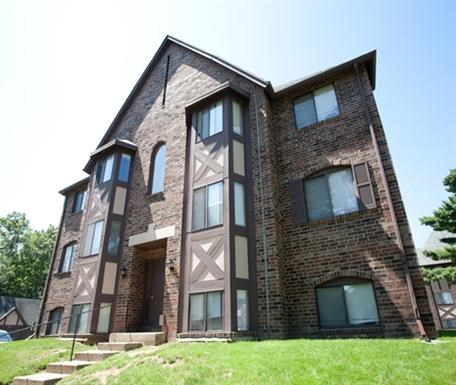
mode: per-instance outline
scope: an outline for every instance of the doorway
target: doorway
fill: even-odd
[[[146,269],[145,291],[144,302],[144,313],[142,327],[144,330],[153,331],[161,330],[161,316],[163,313],[164,279],[165,269],[165,257],[160,257],[147,262],[145,267]]]

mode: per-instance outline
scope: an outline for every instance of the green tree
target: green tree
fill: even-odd
[[[14,212],[4,217],[0,217],[0,295],[17,297],[34,298],[39,298],[42,293],[52,252],[56,238],[57,231],[54,226],[50,226],[45,230],[34,230],[30,228],[29,222],[25,214]]]
[[[432,216],[425,216],[420,219],[422,224],[430,226],[437,231],[447,231],[455,235],[456,233],[456,169],[452,169],[449,174],[444,179],[443,183],[446,189],[450,194],[448,200],[444,201],[440,207],[434,211]],[[456,235],[454,237],[447,237],[440,240],[448,246],[441,249],[433,251],[425,250],[424,254],[436,261],[443,260],[450,260],[453,264],[443,267],[438,267],[431,269],[425,269],[423,272],[425,280],[429,282],[434,280],[445,279],[451,282],[456,282]]]

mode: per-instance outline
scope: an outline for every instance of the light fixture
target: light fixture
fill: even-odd
[[[124,278],[125,278],[127,274],[127,270],[125,266],[124,265],[121,269],[121,277]]]
[[[171,272],[175,270],[175,259],[173,258],[171,258],[167,260],[166,264],[168,268]]]

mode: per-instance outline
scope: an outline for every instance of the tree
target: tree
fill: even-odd
[[[442,279],[452,282],[456,282],[456,173],[456,169],[452,169],[449,174],[444,179],[443,183],[450,195],[448,200],[444,201],[440,207],[434,211],[432,216],[425,216],[420,219],[422,224],[430,226],[437,231],[447,231],[455,235],[454,237],[447,237],[440,240],[448,246],[441,249],[433,251],[425,250],[424,254],[436,261],[445,260],[451,261],[451,265],[443,267],[438,267],[431,269],[425,269],[423,272],[425,280],[429,282]]]
[[[49,264],[56,238],[57,230],[54,226],[50,225],[46,230],[34,230],[30,228],[28,219],[25,214],[14,212],[4,217],[0,217],[0,295],[6,296],[32,298],[38,298],[41,296],[46,278]]]

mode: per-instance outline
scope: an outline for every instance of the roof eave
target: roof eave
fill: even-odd
[[[279,98],[289,93],[292,93],[319,79],[319,78],[338,73],[342,71],[353,67],[354,63],[365,63],[371,85],[373,90],[375,89],[376,81],[376,50],[372,51],[351,60],[325,70],[316,74],[282,87],[281,85],[274,90],[273,99]]]
[[[89,161],[82,170],[90,174],[94,165],[96,160],[100,157],[106,152],[111,150],[114,148],[120,148],[128,150],[132,152],[136,152],[137,147],[134,143],[124,140],[117,138],[99,147],[91,153]]]
[[[68,192],[76,190],[88,184],[89,181],[89,177],[85,177],[87,178],[82,179],[75,183],[59,191],[59,193],[65,196]]]

